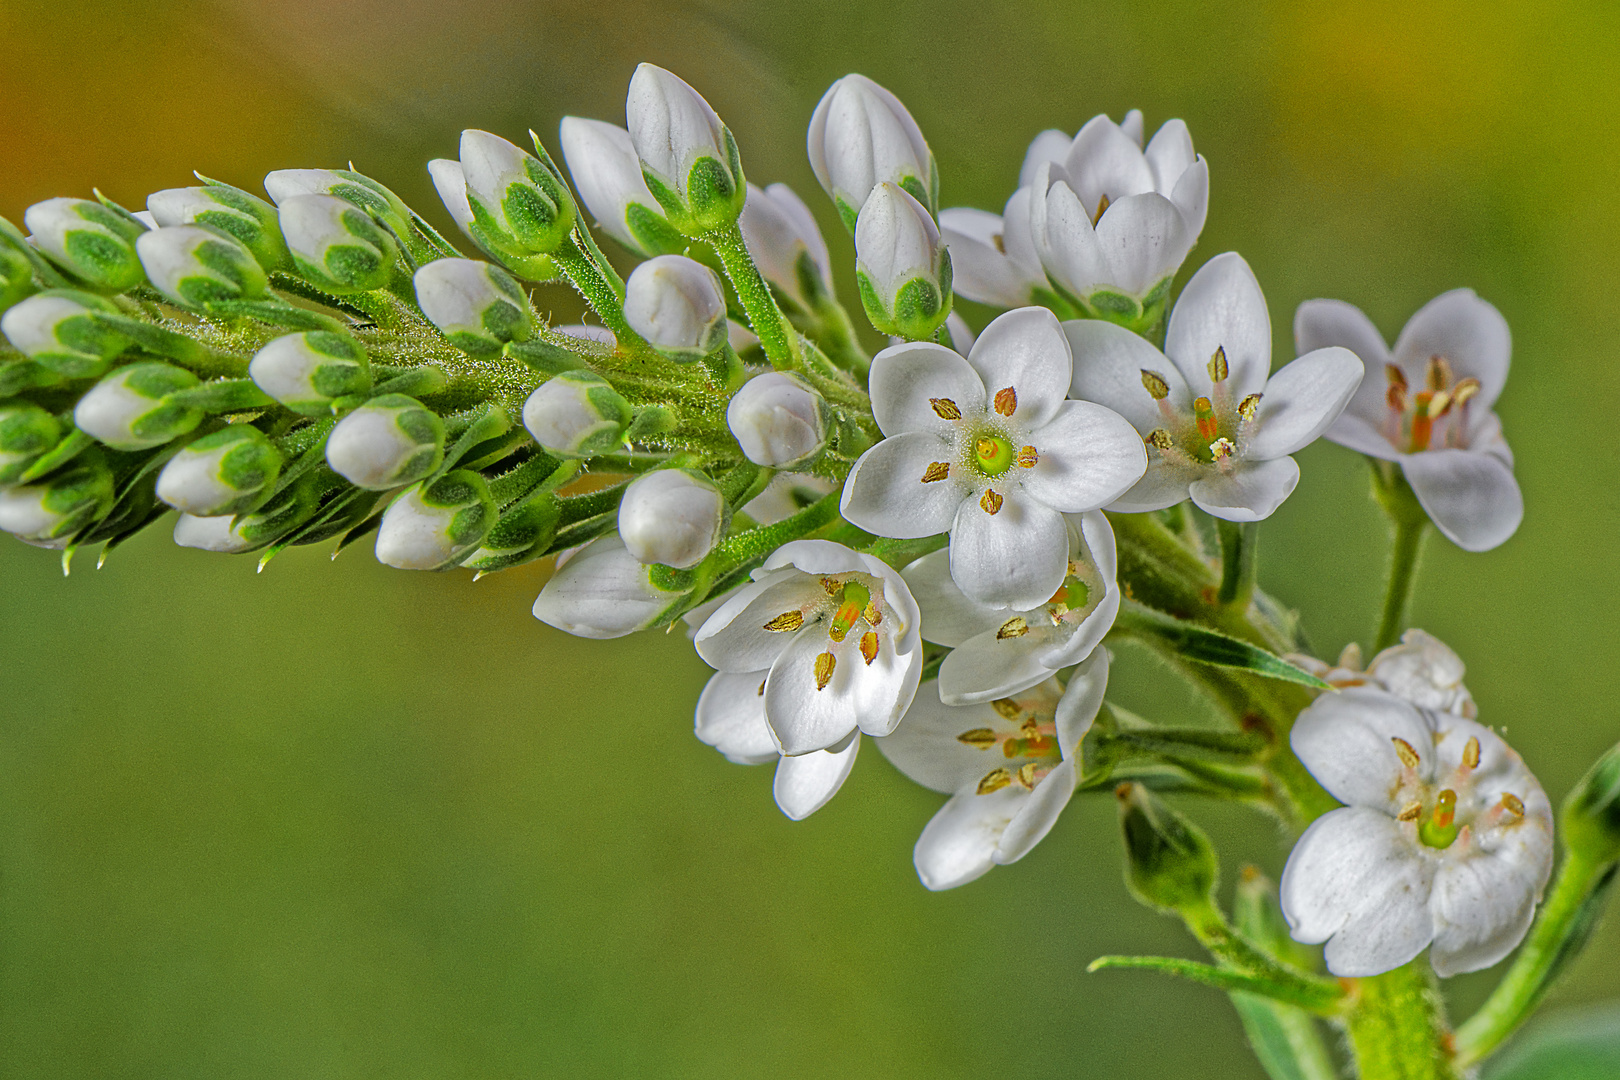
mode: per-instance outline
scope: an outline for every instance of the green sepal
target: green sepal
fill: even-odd
[[[625,226],[640,247],[635,253],[648,257],[667,254],[689,254],[694,242],[674,228],[664,216],[638,202],[630,202],[625,209]]]
[[[22,256],[31,265],[36,276],[47,288],[70,289],[73,283],[66,278],[27,241],[23,233],[10,221],[0,215],[0,245]]]
[[[1138,785],[1122,785],[1118,793],[1125,862],[1125,880],[1130,892],[1140,903],[1166,913],[1182,913],[1207,908],[1217,877],[1217,860],[1207,834],[1174,809]]]
[[[273,299],[260,300],[230,300],[210,302],[206,307],[207,314],[227,318],[250,318],[273,325],[295,330],[324,330],[346,334],[348,330],[344,323],[330,316]]]
[[[584,368],[588,366],[584,358],[577,352],[537,336],[527,341],[506,343],[504,354],[539,372],[555,375],[562,372]]]
[[[373,386],[369,396],[373,398],[389,395],[402,395],[418,397],[439,392],[447,385],[447,378],[441,368],[429,366],[404,369],[393,368],[379,364],[373,367],[373,376],[383,378]]]
[[[275,404],[274,400],[260,390],[250,378],[212,380],[187,390],[174,392],[167,396],[167,401],[199,409],[206,413],[221,414],[266,408]]]
[[[91,447],[97,445],[95,438],[73,427],[54,447],[37,458],[14,481],[18,484],[27,484],[45,476],[66,464]]]
[[[1169,616],[1131,600],[1124,600],[1115,626],[1117,632],[1150,640],[1187,659],[1215,666],[1244,670],[1263,677],[1323,690],[1333,688],[1315,676],[1259,647],[1221,633]]]
[[[1262,976],[1177,958],[1146,956],[1102,956],[1091,962],[1087,968],[1088,972],[1125,969],[1149,970],[1186,979],[1230,992],[1239,991],[1263,997],[1325,1016],[1337,1016],[1341,1010],[1343,994],[1325,989],[1310,989],[1273,980]]]
[[[90,316],[96,324],[126,337],[147,352],[172,360],[196,373],[207,375],[243,375],[247,369],[247,360],[243,357],[213,349],[192,338],[142,320],[119,314],[96,314]]]
[[[459,430],[455,442],[446,449],[442,463],[424,482],[424,486],[430,486],[457,466],[471,450],[503,435],[512,429],[512,419],[503,407],[486,403],[463,415],[446,419],[446,434],[454,434]]]
[[[66,381],[66,377],[33,359],[19,359],[0,363],[0,398],[13,396],[28,390],[54,386]]]

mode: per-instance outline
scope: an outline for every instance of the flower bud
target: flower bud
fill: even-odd
[[[683,255],[662,255],[641,263],[627,279],[624,306],[625,320],[653,346],[677,359],[698,360],[720,347],[727,337],[725,296],[721,282],[713,270]]]
[[[369,216],[346,200],[331,195],[313,194],[291,196],[279,202],[279,225],[298,272],[320,288],[337,295],[380,289],[387,284],[397,255],[394,243]]]
[[[460,350],[474,357],[487,358],[498,356],[506,342],[527,340],[534,332],[529,303],[520,285],[501,267],[477,260],[444,258],[426,264],[416,271],[414,283],[418,303],[426,317]]]
[[[234,424],[195,440],[170,459],[158,477],[155,493],[162,501],[188,514],[204,517],[243,513],[264,500],[283,467],[281,455],[262,432],[248,424]]]
[[[668,222],[659,204],[648,189],[633,142],[625,129],[606,122],[576,117],[565,117],[560,124],[560,144],[578,195],[603,231],[637,254],[645,256],[680,252],[689,244]]]
[[[101,517],[111,508],[114,498],[114,477],[98,452],[82,455],[66,468],[54,474],[49,480],[0,490],[0,529],[28,542],[48,542],[67,538]]]
[[[145,362],[122,367],[107,375],[80,399],[74,411],[74,421],[78,428],[113,449],[132,451],[158,446],[194,429],[204,416],[201,409],[167,400],[168,394],[198,386],[199,379],[189,371],[162,362]]]
[[[136,250],[146,274],[156,289],[180,306],[202,308],[210,302],[253,298],[263,295],[268,285],[266,274],[246,247],[233,237],[198,225],[180,225],[152,230],[136,238]]]
[[[937,207],[937,172],[932,154],[916,122],[896,96],[863,75],[851,74],[835,82],[822,97],[812,116],[808,136],[808,152],[814,174],[835,205],[848,230],[855,231],[858,214],[874,187],[883,182],[896,183],[932,211]]]
[[[475,550],[460,562],[463,567],[481,572],[490,572],[518,565],[540,557],[555,537],[562,510],[557,498],[551,491],[542,491],[528,497],[502,511],[499,519]]]
[[[271,204],[237,188],[221,184],[210,184],[205,186],[169,189],[156,192],[147,198],[147,207],[157,226],[166,228],[184,225],[198,225],[224,233],[234,238],[248,250],[259,265],[269,271],[287,264],[288,254],[280,229],[277,211]]]
[[[726,502],[712,480],[700,473],[682,469],[662,469],[640,476],[626,487],[619,506],[618,529],[627,550],[642,564],[661,564],[677,569],[686,569],[701,563],[721,537],[728,517]]]
[[[376,397],[342,419],[327,438],[326,459],[333,470],[356,486],[371,490],[386,490],[422,479],[432,473],[443,461],[445,433],[442,420],[414,399],[403,395],[391,394]]]
[[[1600,865],[1620,858],[1620,744],[1601,756],[1567,797],[1560,813],[1564,844],[1570,852]]]
[[[626,104],[627,128],[642,166],[646,186],[662,206],[671,224],[684,234],[695,237],[713,229],[733,224],[739,217],[747,194],[736,141],[709,104],[689,85],[669,71],[642,62],[632,78]]]
[[[56,446],[63,435],[62,426],[56,417],[38,405],[19,401],[0,403],[0,487],[12,483],[42,454]]]
[[[599,639],[618,638],[665,621],[682,601],[685,593],[667,592],[653,585],[649,567],[637,561],[616,533],[591,541],[562,564],[543,588],[533,607],[534,616],[544,623],[580,637]]]
[[[787,184],[777,183],[763,189],[748,184],[746,202],[739,223],[749,251],[763,277],[781,293],[806,312],[811,311],[821,298],[833,296],[832,274],[827,246],[810,210]]]
[[[117,314],[118,310],[110,301],[92,294],[71,290],[47,290],[21,301],[0,316],[0,331],[20,351],[47,369],[66,378],[94,378],[104,373],[111,362],[133,343],[120,332],[101,326],[93,316],[97,314]]]
[[[276,338],[259,350],[249,363],[249,376],[262,391],[289,409],[307,415],[330,415],[333,400],[347,396],[366,393],[373,386],[367,355],[359,343],[346,335],[328,331],[305,331]]]
[[[468,227],[477,241],[492,251],[518,256],[544,255],[555,251],[568,237],[576,219],[573,200],[549,156],[543,161],[501,137],[471,128],[461,134],[460,159],[467,198],[474,222]]]
[[[540,446],[550,453],[565,457],[590,457],[620,449],[622,437],[632,418],[631,406],[603,377],[587,370],[577,369],[560,373],[536,389],[526,401],[523,411],[523,424]]]
[[[1184,911],[1207,904],[1215,884],[1217,869],[1216,856],[1205,833],[1141,785],[1126,783],[1117,788],[1126,859],[1126,884],[1140,902],[1166,912]]]
[[[884,181],[873,190],[859,214],[855,235],[857,254],[857,279],[863,303],[872,325],[881,332],[913,340],[927,339],[947,319],[952,303],[950,259],[935,222],[925,207],[895,184]]]
[[[375,547],[377,561],[399,569],[431,570],[445,566],[473,550],[496,522],[497,509],[483,476],[469,470],[453,470],[429,485],[416,484],[398,497],[384,512]]]
[[[409,235],[412,225],[412,212],[390,189],[367,176],[350,170],[310,169],[290,169],[271,172],[265,178],[264,187],[278,206],[291,198],[304,195],[330,195],[350,203],[375,219],[387,223],[400,236]]]
[[[23,220],[30,231],[32,244],[48,258],[92,287],[110,292],[120,292],[140,284],[145,278],[134,248],[134,239],[147,229],[139,222],[95,201],[69,198],[54,198],[29,206]]]
[[[33,267],[26,255],[8,244],[4,233],[0,233],[0,314],[4,312],[20,301],[37,291],[33,273]]]
[[[464,173],[460,161],[452,159],[432,159],[427,165],[431,180],[443,204],[460,231],[469,239],[477,242],[471,230],[473,215],[467,195]]]
[[[827,441],[827,405],[819,394],[796,376],[782,372],[770,372],[752,378],[733,397],[727,409],[727,423],[747,458],[756,464],[772,468],[788,468],[805,462],[820,453]]]
[[[200,517],[185,512],[178,516],[173,533],[174,542],[179,546],[219,553],[239,553],[249,550],[254,543],[241,536],[237,528],[237,519],[232,515]]]

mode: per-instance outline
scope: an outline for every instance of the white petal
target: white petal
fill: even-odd
[[[771,669],[766,685],[766,718],[785,755],[800,755],[836,745],[858,728],[856,697],[861,674],[861,658],[850,637],[842,643],[833,644],[820,624],[792,635]],[[819,690],[816,684],[816,657],[830,651],[836,657],[832,678]]]
[[[792,566],[808,574],[816,575],[861,572],[873,573],[879,576],[893,573],[886,565],[841,544],[824,540],[801,540],[788,543],[776,549],[762,566],[767,571]]]
[[[916,601],[922,619],[921,634],[925,640],[954,648],[976,635],[1000,626],[1009,617],[1004,610],[991,607],[969,598],[959,589],[950,575],[948,550],[942,549],[919,558],[903,569],[902,574]]]
[[[1517,861],[1495,857],[1492,853],[1473,849],[1445,859],[1435,877],[1431,909],[1436,932],[1430,958],[1435,971],[1443,977],[1484,969],[1500,961],[1520,943],[1532,922],[1541,891],[1535,867]],[[1550,870],[1552,844],[1546,845]]]
[[[941,211],[939,218],[940,231],[950,253],[953,274],[952,287],[956,293],[970,300],[1000,307],[1014,307],[1029,302],[1029,286],[1020,270],[994,242],[1003,232],[1002,219],[999,215],[971,208],[949,208]]]
[[[1402,825],[1377,811],[1352,806],[1329,812],[1311,824],[1291,852],[1280,883],[1280,901],[1295,940],[1311,944],[1328,941],[1325,957],[1329,971],[1341,977],[1361,977],[1383,973],[1409,962],[1428,945],[1434,933],[1429,904],[1435,861],[1421,854],[1417,841],[1404,835]]]
[[[1188,499],[1190,481],[1198,475],[1196,471],[1151,461],[1143,479],[1105,509],[1115,512],[1126,513],[1150,512],[1167,508]]]
[[[1207,365],[1218,347],[1225,350],[1229,370],[1228,389],[1234,400],[1262,390],[1270,370],[1271,330],[1265,299],[1251,269],[1241,256],[1229,251],[1210,260],[1193,275],[1180,295],[1171,314],[1164,352],[1178,367],[1196,394],[1209,395],[1212,386]]]
[[[1286,365],[1267,381],[1259,407],[1254,432],[1243,437],[1246,456],[1265,460],[1292,454],[1315,440],[1337,419],[1362,381],[1364,364],[1350,351],[1336,346],[1307,353]]]
[[[579,637],[606,639],[622,637],[649,625],[681,599],[675,594],[661,592],[650,585],[645,567],[635,560],[616,533],[589,542],[566,566],[559,567],[537,598],[532,610],[538,620]]]
[[[994,866],[997,848],[1004,832],[1030,796],[1026,789],[1013,785],[986,795],[966,793],[953,796],[925,827],[914,848],[914,863],[924,887],[936,891],[958,887],[982,876]]]
[[[744,673],[720,672],[711,678],[700,695],[695,712],[695,734],[699,740],[717,749],[731,761],[741,764],[761,764],[778,760],[779,751],[766,722],[762,689],[768,670]]]
[[[1010,386],[1016,393],[1016,407],[1009,419],[1029,430],[1048,423],[1068,394],[1072,371],[1071,351],[1058,319],[1048,308],[1025,307],[999,315],[981,331],[967,359],[991,396]]]
[[[1093,562],[1103,580],[1112,586],[1117,574],[1117,545],[1114,532],[1106,516],[1097,510],[1080,515],[1079,523],[1083,540]]]
[[[984,603],[1025,611],[1039,606],[1052,596],[1065,577],[1068,558],[1068,529],[1060,513],[1011,487],[1001,492],[1004,498],[997,514],[986,513],[979,500],[963,499],[951,530],[950,559],[952,577],[965,594]]]
[[[1120,129],[1140,147],[1143,143],[1144,129],[1144,118],[1140,109],[1130,109],[1119,122]]]
[[[893,733],[876,741],[879,749],[892,764],[914,782],[947,794],[959,792],[976,784],[980,778],[1003,762],[997,747],[981,748],[962,743],[957,736],[979,728],[994,728],[1004,723],[988,703],[962,707],[941,703],[937,683],[931,682],[920,687],[911,707]]]
[[[699,629],[694,639],[694,645],[700,657],[711,666],[723,671],[745,673],[769,668],[788,643],[793,633],[766,631],[764,625],[785,612],[801,609],[821,596],[821,586],[814,578],[792,570],[764,574],[758,581],[737,590]]]
[[[955,460],[955,449],[940,436],[926,432],[907,432],[887,438],[865,452],[850,472],[841,497],[842,516],[859,527],[880,536],[909,539],[932,536],[950,529],[965,496],[971,494]],[[953,474],[939,480],[924,481],[931,467],[944,463]]]
[[[1072,320],[1062,324],[1074,356],[1070,396],[1104,405],[1125,417],[1144,435],[1167,422],[1157,402],[1143,385],[1141,372],[1145,370],[1157,373],[1171,387],[1167,402],[1180,412],[1190,412],[1192,397],[1178,371],[1160,351],[1142,337],[1121,326],[1102,320]]]
[[[1204,226],[1207,215],[1209,187],[1208,165],[1204,158],[1200,157],[1181,176],[1170,193],[1171,200],[1182,214],[1190,240],[1196,241]]]
[[[1328,429],[1324,437],[1345,447],[1367,455],[1385,460],[1399,460],[1403,455],[1401,451],[1396,449],[1380,428],[1354,412],[1356,405],[1354,395],[1350,404]],[[1373,379],[1382,377],[1374,371],[1370,377],[1363,377],[1363,388]]]
[[[997,845],[994,860],[997,864],[1008,865],[1021,859],[1049,832],[1072,797],[1078,781],[1074,761],[1063,761],[1040,780],[1003,832]]]
[[[1154,190],[1154,177],[1140,146],[1105,115],[1099,115],[1083,126],[1074,139],[1064,163],[1071,185],[1083,203],[1093,214],[1104,196],[1111,201]]]
[[[1169,194],[1184,172],[1193,165],[1195,155],[1192,140],[1185,122],[1179,119],[1173,119],[1164,123],[1149,142],[1144,152],[1145,159],[1154,177],[1155,190],[1163,194]]]
[[[1242,461],[1230,475],[1208,474],[1189,485],[1189,495],[1197,506],[1213,516],[1232,521],[1256,521],[1269,517],[1298,484],[1299,468],[1290,456],[1269,461]]]
[[[1122,595],[1112,577],[1107,577],[1108,591],[1094,609],[1069,634],[1066,641],[1053,636],[1053,644],[1038,652],[1035,658],[1038,663],[1055,670],[1080,662],[1090,656],[1112,627],[1118,616]]]
[[[1048,129],[1039,133],[1029,145],[1021,167],[1019,187],[1029,187],[1034,181],[1035,175],[1041,165],[1046,163],[1061,164],[1068,154],[1073,138],[1060,130]]]
[[[1065,760],[1072,761],[1076,758],[1080,742],[1091,727],[1104,700],[1111,657],[1107,649],[1099,649],[1090,656],[1088,660],[1073,672],[1056,709],[1055,722],[1061,752]]]
[[[780,809],[791,820],[802,820],[826,804],[840,788],[852,769],[860,746],[860,735],[856,734],[848,740],[847,745],[837,750],[822,750],[798,756],[781,758],[774,775],[773,794]]]
[[[1300,713],[1290,736],[1291,747],[1309,772],[1337,799],[1347,804],[1374,808],[1393,815],[1402,808],[1396,805],[1395,793],[1403,768],[1395,739],[1402,739],[1419,757],[1418,776],[1426,781],[1435,774],[1436,757],[1430,726],[1419,711],[1409,703],[1373,687],[1354,687],[1335,693],[1325,693]]]
[[[970,416],[985,409],[987,398],[984,384],[968,361],[951,349],[932,343],[905,343],[882,350],[873,360],[869,380],[874,417],[886,437],[908,432],[944,433],[951,430],[950,422],[940,417],[931,403],[931,399],[947,399],[955,404],[963,416]]]
[[[1042,166],[1043,176],[1031,191],[1030,218],[1031,234],[1041,263],[1052,281],[1077,295],[1088,295],[1109,276],[1089,212],[1066,183],[1060,180],[1047,186],[1045,172],[1052,166]]]
[[[1349,349],[1363,361],[1367,376],[1346,410],[1362,418],[1375,428],[1381,424],[1387,410],[1385,366],[1391,362],[1391,356],[1381,334],[1370,320],[1358,307],[1343,301],[1332,299],[1314,299],[1303,302],[1295,312],[1294,332],[1297,355],[1302,355],[1319,349],[1336,346]]]
[[[1194,238],[1180,212],[1167,197],[1150,192],[1118,199],[1112,202],[1095,227],[1098,245],[1108,271],[1106,285],[1134,297],[1142,297],[1177,270],[1191,249]]]
[[[1495,307],[1477,296],[1471,289],[1458,289],[1445,293],[1429,302],[1408,321],[1392,350],[1395,361],[1406,371],[1409,380],[1420,381],[1432,355],[1447,359],[1456,378],[1475,377],[1482,386],[1474,401],[1476,409],[1489,410],[1500,394],[1508,373],[1511,351],[1511,336],[1505,319]]]
[[[1513,535],[1524,516],[1521,490],[1510,468],[1490,454],[1444,448],[1411,454],[1400,459],[1404,473],[1421,505],[1442,533],[1465,551],[1482,552],[1497,547]]]
[[[1031,286],[1050,287],[1037,250],[1031,224],[1032,188],[1022,187],[1011,195],[1004,207],[1002,219],[1002,245],[1009,260],[1022,276],[1026,290]]]
[[[1020,473],[1025,490],[1051,507],[1066,513],[1081,513],[1107,505],[1128,490],[1142,477],[1148,464],[1143,438],[1128,420],[1107,407],[1087,401],[1065,401],[1049,424],[1026,434],[1039,453],[1036,466]]]
[[[1020,637],[997,638],[996,630],[992,629],[967,640],[945,657],[939,672],[939,690],[942,700],[952,705],[973,705],[991,701],[1014,694],[1050,678],[1057,669],[1045,665],[1039,658],[1043,650],[1041,640],[1030,641],[1034,633]],[[1002,613],[1002,623],[1014,615],[1010,610]]]

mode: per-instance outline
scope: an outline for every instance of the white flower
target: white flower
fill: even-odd
[[[864,307],[871,322],[878,331],[915,340],[928,338],[949,313],[951,297],[951,265],[937,226],[926,207],[896,185],[886,180],[875,187],[859,213],[855,233],[858,278]]]
[[[602,121],[570,116],[561,120],[559,141],[579,197],[603,231],[637,254],[649,256],[663,252],[670,241],[666,234],[674,232],[663,219],[663,211],[647,187],[635,146],[627,129]]]
[[[575,369],[558,374],[537,388],[525,402],[522,413],[524,425],[540,446],[553,454],[570,457],[588,457],[609,452],[621,446],[623,434],[631,421],[632,411],[628,402],[600,375],[584,369]]]
[[[739,224],[749,251],[763,277],[808,313],[815,305],[817,294],[833,297],[833,280],[827,246],[810,210],[787,184],[777,183],[762,189],[750,184]]]
[[[680,358],[699,358],[718,348],[726,333],[726,306],[723,288],[714,270],[682,255],[661,255],[640,263],[627,279],[624,307],[625,320],[654,347],[673,352]]]
[[[714,110],[698,92],[672,72],[643,62],[632,76],[626,103],[627,129],[651,189],[656,184],[663,189],[659,200],[675,226],[697,233],[736,221],[747,194],[734,140]]]
[[[1524,937],[1552,868],[1552,808],[1542,788],[1518,756],[1490,729],[1460,716],[1423,710],[1369,685],[1322,696],[1301,713],[1290,738],[1296,755],[1331,794],[1348,805],[1317,818],[1297,843],[1282,874],[1280,900],[1296,941],[1326,943],[1327,969],[1342,977],[1368,977],[1400,967],[1432,944],[1430,963],[1442,977],[1482,969],[1502,959]]]
[[[746,457],[752,462],[771,468],[787,468],[804,463],[819,453],[826,444],[827,407],[820,395],[795,375],[783,372],[768,372],[751,379],[734,395],[727,408],[727,423]]]
[[[914,851],[914,862],[924,886],[934,891],[957,887],[1025,856],[1050,830],[1075,791],[1077,749],[1103,702],[1109,662],[1107,650],[1100,650],[1073,672],[1065,689],[1052,680],[986,704],[958,707],[943,704],[931,687],[923,687],[897,731],[877,744],[886,757],[912,780],[952,796],[922,831]]]
[[[842,747],[792,756],[782,756],[765,718],[765,690],[769,669],[746,673],[719,672],[711,678],[697,701],[694,732],[701,741],[716,748],[732,762],[747,765],[776,763],[772,794],[783,813],[793,820],[801,820],[825,805],[839,789],[853,766],[860,745],[860,733],[851,734]]]
[[[1333,666],[1303,654],[1289,654],[1288,660],[1340,689],[1352,686],[1373,685],[1422,708],[1453,713],[1472,720],[1477,714],[1477,707],[1463,681],[1466,669],[1460,657],[1440,640],[1415,627],[1404,632],[1400,643],[1378,653],[1366,668],[1362,670],[1360,646],[1353,642],[1346,646]]]
[[[430,570],[446,566],[473,551],[495,522],[496,506],[485,482],[479,474],[464,469],[450,472],[431,483],[415,483],[392,502],[382,516],[374,551],[379,562],[399,569]]]
[[[969,300],[1007,308],[1029,305],[1051,290],[1030,230],[1029,208],[1032,190],[1023,186],[1008,199],[1003,216],[972,208],[947,208],[939,214],[940,229],[951,256],[954,291]]]
[[[598,639],[618,638],[655,624],[680,602],[684,595],[662,591],[651,583],[648,569],[628,551],[622,539],[615,533],[592,540],[561,565],[543,588],[533,607],[534,616],[545,623],[579,637]]]
[[[720,671],[747,673],[769,669],[765,692],[766,719],[783,753],[792,756],[840,746],[853,731],[882,736],[892,732],[911,703],[920,678],[922,654],[917,607],[900,575],[880,560],[828,541],[802,539],[780,547],[755,574],[753,582],[734,593],[699,630],[694,643],[701,658]]]
[[[162,501],[184,512],[200,516],[229,515],[244,512],[269,494],[264,490],[280,476],[282,457],[262,432],[248,424],[233,424],[193,441],[168,461],[160,473],[154,490]]]
[[[659,469],[636,478],[624,489],[616,522],[626,547],[639,562],[686,569],[697,565],[708,555],[723,533],[727,517],[726,502],[713,481],[700,473],[682,469]]]
[[[842,515],[861,528],[885,537],[922,538],[950,530],[950,571],[960,590],[981,603],[1026,611],[1044,604],[1064,582],[1068,560],[1068,530],[1062,514],[1092,511],[1115,500],[1141,477],[1147,461],[1140,436],[1118,414],[1089,401],[1065,401],[1072,366],[1068,343],[1054,314],[1039,307],[1004,313],[985,328],[967,358],[934,343],[903,344],[884,350],[873,361],[870,379],[874,416],[886,438],[861,456],[847,479],[842,500]]]
[[[1075,353],[1073,395],[1111,406],[1134,424],[1150,448],[1147,475],[1109,508],[1127,513],[1165,509],[1189,497],[1210,515],[1232,521],[1264,520],[1290,495],[1298,480],[1299,468],[1290,455],[1317,439],[1337,417],[1362,379],[1362,363],[1346,348],[1324,348],[1305,354],[1269,377],[1272,335],[1264,297],[1247,263],[1233,252],[1211,259],[1189,280],[1171,315],[1163,353],[1133,333],[1101,320],[1072,321],[1063,325]]]
[[[1295,337],[1301,351],[1332,345],[1352,349],[1371,370],[1383,369],[1384,377],[1369,376],[1325,437],[1372,457],[1397,462],[1422,507],[1443,534],[1466,551],[1485,551],[1502,544],[1515,532],[1523,516],[1523,498],[1513,472],[1513,457],[1492,407],[1504,388],[1511,356],[1511,337],[1505,320],[1496,308],[1468,289],[1458,289],[1434,298],[1408,321],[1391,351],[1369,319],[1356,307],[1338,300],[1307,300],[1296,313]]]
[[[294,411],[310,415],[330,414],[331,404],[336,398],[364,392],[370,388],[371,380],[365,354],[361,346],[348,336],[330,331],[306,331],[276,338],[259,350],[249,362],[248,375],[263,392]]]
[[[846,227],[853,232],[857,217],[872,189],[884,181],[900,185],[931,210],[936,206],[937,178],[933,156],[916,122],[896,95],[864,76],[852,73],[834,82],[817,105],[808,128],[808,154],[815,177],[833,201]]]
[[[1122,598],[1116,582],[1116,547],[1112,528],[1100,510],[1066,517],[1070,558],[1064,582],[1049,600],[1028,610],[1008,611],[967,598],[951,577],[946,550],[932,553],[910,564],[902,572],[923,616],[923,635],[927,640],[953,648],[939,669],[939,697],[948,705],[976,704],[1021,691],[1090,656],[1115,621]]]

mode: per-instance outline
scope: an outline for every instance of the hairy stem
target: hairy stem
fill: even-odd
[[[625,319],[621,295],[607,275],[612,272],[610,267],[606,272],[581,247],[572,235],[551,257],[573,288],[582,296],[608,329],[612,331],[621,347],[634,352],[651,352],[651,348]]]
[[[1256,554],[1258,530],[1258,522],[1239,523],[1218,519],[1217,526],[1222,555],[1222,576],[1217,595],[1218,602],[1224,606],[1246,610],[1252,600],[1255,587],[1257,568]]]
[[[1445,1047],[1446,1033],[1441,1000],[1435,987],[1433,975],[1426,960],[1421,958],[1379,976],[1352,981],[1356,997],[1347,1017],[1347,1026],[1360,1080],[1457,1080],[1458,1076]]]
[[[1384,603],[1374,647],[1375,652],[1387,648],[1398,641],[1405,622],[1422,546],[1429,520],[1398,466],[1388,462],[1374,462],[1374,496],[1392,520],[1393,538]]]
[[[734,224],[712,231],[703,237],[717,253],[768,359],[778,370],[795,370],[802,366],[797,334],[783,315],[768,287],[749,254],[739,226]]]

